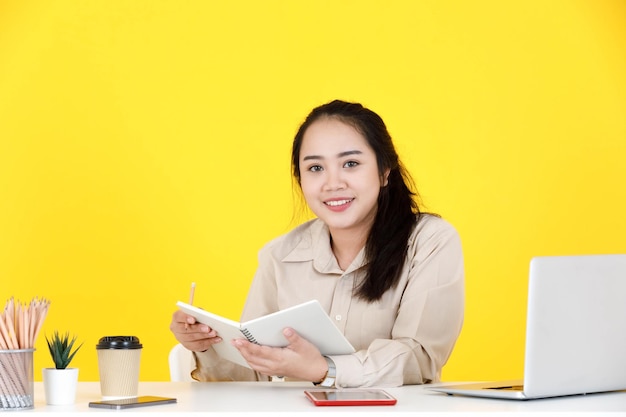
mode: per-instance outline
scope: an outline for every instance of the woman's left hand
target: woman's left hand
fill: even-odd
[[[231,342],[240,352],[254,370],[269,376],[281,376],[314,382],[320,382],[324,377],[328,369],[327,363],[315,345],[300,337],[292,328],[284,328],[283,333],[288,342],[287,346],[282,348],[263,346],[252,343],[244,339],[236,339]]]

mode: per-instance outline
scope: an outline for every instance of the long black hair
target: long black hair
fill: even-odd
[[[312,110],[300,127],[294,139],[292,149],[292,171],[295,179],[299,185],[301,180],[299,162],[300,152],[304,135],[309,126],[321,118],[334,118],[353,127],[363,136],[376,155],[380,178],[384,178],[384,173],[389,170],[387,185],[381,187],[378,198],[378,204],[376,216],[365,245],[365,258],[368,262],[366,276],[355,292],[358,297],[371,302],[379,300],[387,290],[397,285],[406,255],[408,239],[415,224],[421,213],[418,202],[418,196],[410,176],[401,163],[385,124],[379,115],[358,103],[352,103],[339,100],[335,100]]]

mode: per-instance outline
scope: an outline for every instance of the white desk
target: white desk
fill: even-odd
[[[140,382],[139,395],[175,396],[179,403],[123,410],[113,410],[89,408],[87,402],[101,399],[99,382],[80,382],[75,405],[68,406],[46,406],[42,382],[35,382],[35,409],[20,411],[15,414],[44,415],[51,413],[73,413],[80,416],[89,413],[121,413],[126,416],[147,413],[159,416],[174,413],[192,412],[214,416],[224,415],[231,417],[250,415],[264,417],[309,415],[317,414],[327,416],[355,416],[359,415],[386,416],[391,414],[407,416],[433,416],[442,417],[448,415],[499,415],[512,413],[523,416],[566,416],[583,413],[595,416],[626,416],[626,391],[619,392],[526,401],[495,400],[449,396],[424,390],[424,386],[409,386],[385,389],[399,400],[395,406],[345,407],[316,407],[304,397],[303,390],[313,388],[311,384],[280,382],[231,382],[209,383],[185,382]]]

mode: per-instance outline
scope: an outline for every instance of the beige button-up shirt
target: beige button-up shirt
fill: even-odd
[[[436,216],[422,215],[409,238],[407,255],[398,285],[387,291],[379,301],[370,303],[353,296],[354,290],[364,276],[364,251],[362,250],[346,271],[341,270],[331,249],[329,230],[319,218],[306,223],[268,243],[259,253],[259,266],[250,289],[241,320],[246,321],[316,298],[356,350],[355,354],[331,356],[337,367],[336,385],[340,387],[397,386],[405,384],[417,384],[438,381],[443,366],[449,357],[462,327],[464,308],[464,273],[462,249],[458,234],[448,222]],[[191,373],[194,378],[202,381],[225,380],[267,380],[268,378],[244,367],[222,360],[211,350],[196,354],[197,369]]]

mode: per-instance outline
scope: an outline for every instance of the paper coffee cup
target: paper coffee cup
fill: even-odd
[[[106,336],[101,338],[96,346],[98,357],[98,366],[100,379],[101,393],[103,400],[108,400],[128,398],[137,396],[138,391],[140,360],[142,345],[136,336]]]

